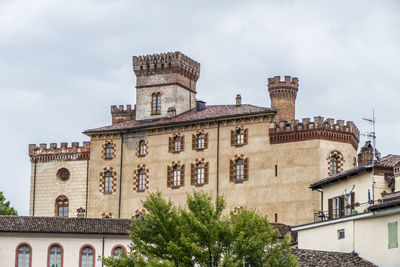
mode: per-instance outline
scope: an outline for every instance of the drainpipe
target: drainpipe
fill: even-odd
[[[105,240],[105,236],[103,233],[102,240],[102,259],[104,256],[104,252]],[[102,267],[104,266],[103,261],[102,262]]]
[[[34,158],[34,169],[33,186],[33,192],[32,209],[32,216],[36,215],[35,214],[35,201],[36,185],[36,172],[37,160],[38,159]]]
[[[219,194],[219,153],[220,137],[220,121],[218,121],[217,124],[217,197]]]
[[[120,169],[120,177],[119,194],[119,199],[118,214],[118,218],[120,218],[121,212],[121,201],[122,191],[121,193],[122,187],[122,176],[123,158],[123,145],[124,137],[122,132],[121,135],[121,152]]]
[[[86,209],[85,216],[87,219],[88,215],[88,187],[89,171],[89,158],[87,161],[87,170],[86,185],[86,202],[85,211]]]

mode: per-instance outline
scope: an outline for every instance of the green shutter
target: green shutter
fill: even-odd
[[[396,221],[397,222],[388,223],[388,238],[389,248],[397,248],[398,246],[398,222]]]

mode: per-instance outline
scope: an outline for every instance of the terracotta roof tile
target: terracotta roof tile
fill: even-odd
[[[300,266],[306,266],[321,267],[319,266],[341,267],[345,266],[347,267],[358,266],[362,267],[377,266],[364,259],[360,257],[355,253],[349,253],[333,252],[313,250],[301,249],[292,249],[293,254],[297,257]]]
[[[11,216],[0,216],[0,232],[5,232],[48,233],[75,233],[98,234],[105,234],[126,235],[129,229],[131,220],[129,219],[111,219],[89,218],[72,218],[50,217]]]
[[[203,110],[199,110],[193,109],[189,111],[183,113],[171,118],[163,118],[156,120],[132,121],[123,122],[108,126],[92,129],[86,130],[84,133],[88,134],[91,133],[112,131],[127,130],[148,127],[155,126],[159,126],[184,123],[194,121],[209,120],[227,117],[233,117],[237,116],[246,115],[268,113],[277,113],[274,109],[256,106],[247,104],[244,104],[239,106],[233,105],[209,105]]]
[[[395,167],[396,165],[400,163],[400,155],[396,155],[390,154],[384,157],[380,160],[374,163],[376,167],[391,168]]]

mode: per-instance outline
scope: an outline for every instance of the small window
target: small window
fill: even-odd
[[[19,246],[17,250],[17,259],[16,257],[17,263],[17,267],[30,267],[31,265],[31,250],[29,246],[25,244],[23,244]]]
[[[112,143],[107,143],[106,145],[105,154],[105,158],[108,159],[112,159],[114,156],[114,147]]]
[[[202,185],[204,184],[205,170],[205,164],[202,162],[201,162],[197,164],[197,177],[196,184],[198,185]]]
[[[236,167],[235,180],[238,182],[240,182],[244,180],[244,163],[243,158],[242,160],[241,158],[236,160]]]
[[[146,155],[147,151],[146,150],[146,144],[144,140],[141,140],[139,143],[139,156],[143,156]]]
[[[56,216],[59,217],[68,217],[68,209],[69,205],[68,198],[64,196],[59,196],[56,200]]]
[[[119,247],[115,247],[113,250],[112,254],[113,258],[120,258],[124,250],[122,247],[118,246]]]
[[[278,165],[275,165],[275,177],[279,176],[278,175]]]
[[[181,137],[179,136],[175,136],[174,139],[174,152],[180,152],[181,150]]]
[[[398,246],[398,223],[397,221],[395,222],[388,223],[388,247],[389,249],[393,248],[397,248]]]
[[[338,157],[336,155],[332,155],[334,156],[331,156],[330,161],[330,175],[333,176],[331,175],[336,175],[338,172]]]
[[[236,145],[243,145],[244,143],[244,130],[242,129],[238,129],[236,132]]]
[[[157,115],[161,114],[161,95],[158,91],[158,93],[153,93],[152,96],[152,107],[151,114],[153,115]]]
[[[53,267],[62,267],[62,251],[61,247],[57,245],[54,245],[50,247],[49,252],[49,266]]]
[[[142,169],[139,170],[138,188],[138,191],[145,191],[146,187],[146,170],[142,168]]]
[[[201,134],[198,134],[197,143],[197,149],[204,149],[205,147],[205,135],[203,133],[199,133]]]
[[[173,187],[179,187],[181,183],[180,184],[180,179],[181,169],[180,165],[175,165],[173,168]]]
[[[57,175],[56,175],[59,180],[63,182],[67,181],[70,177],[70,173],[68,169],[64,168],[62,168],[57,171]]]
[[[107,171],[104,175],[104,192],[106,193],[110,193],[112,192],[113,176],[112,172],[111,171]]]
[[[343,229],[341,229],[337,231],[338,239],[345,239],[345,230]]]
[[[94,265],[95,257],[94,252],[92,248],[88,246],[85,246],[81,251],[81,263],[80,267],[93,267]]]

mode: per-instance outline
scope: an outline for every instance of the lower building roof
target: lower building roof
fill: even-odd
[[[335,252],[314,250],[302,249],[292,249],[293,254],[297,257],[298,262],[300,266],[329,266],[333,267],[340,266],[340,267],[347,266],[345,267],[358,266],[362,267],[377,266],[376,265],[360,257],[359,257],[357,253],[349,253]]]

